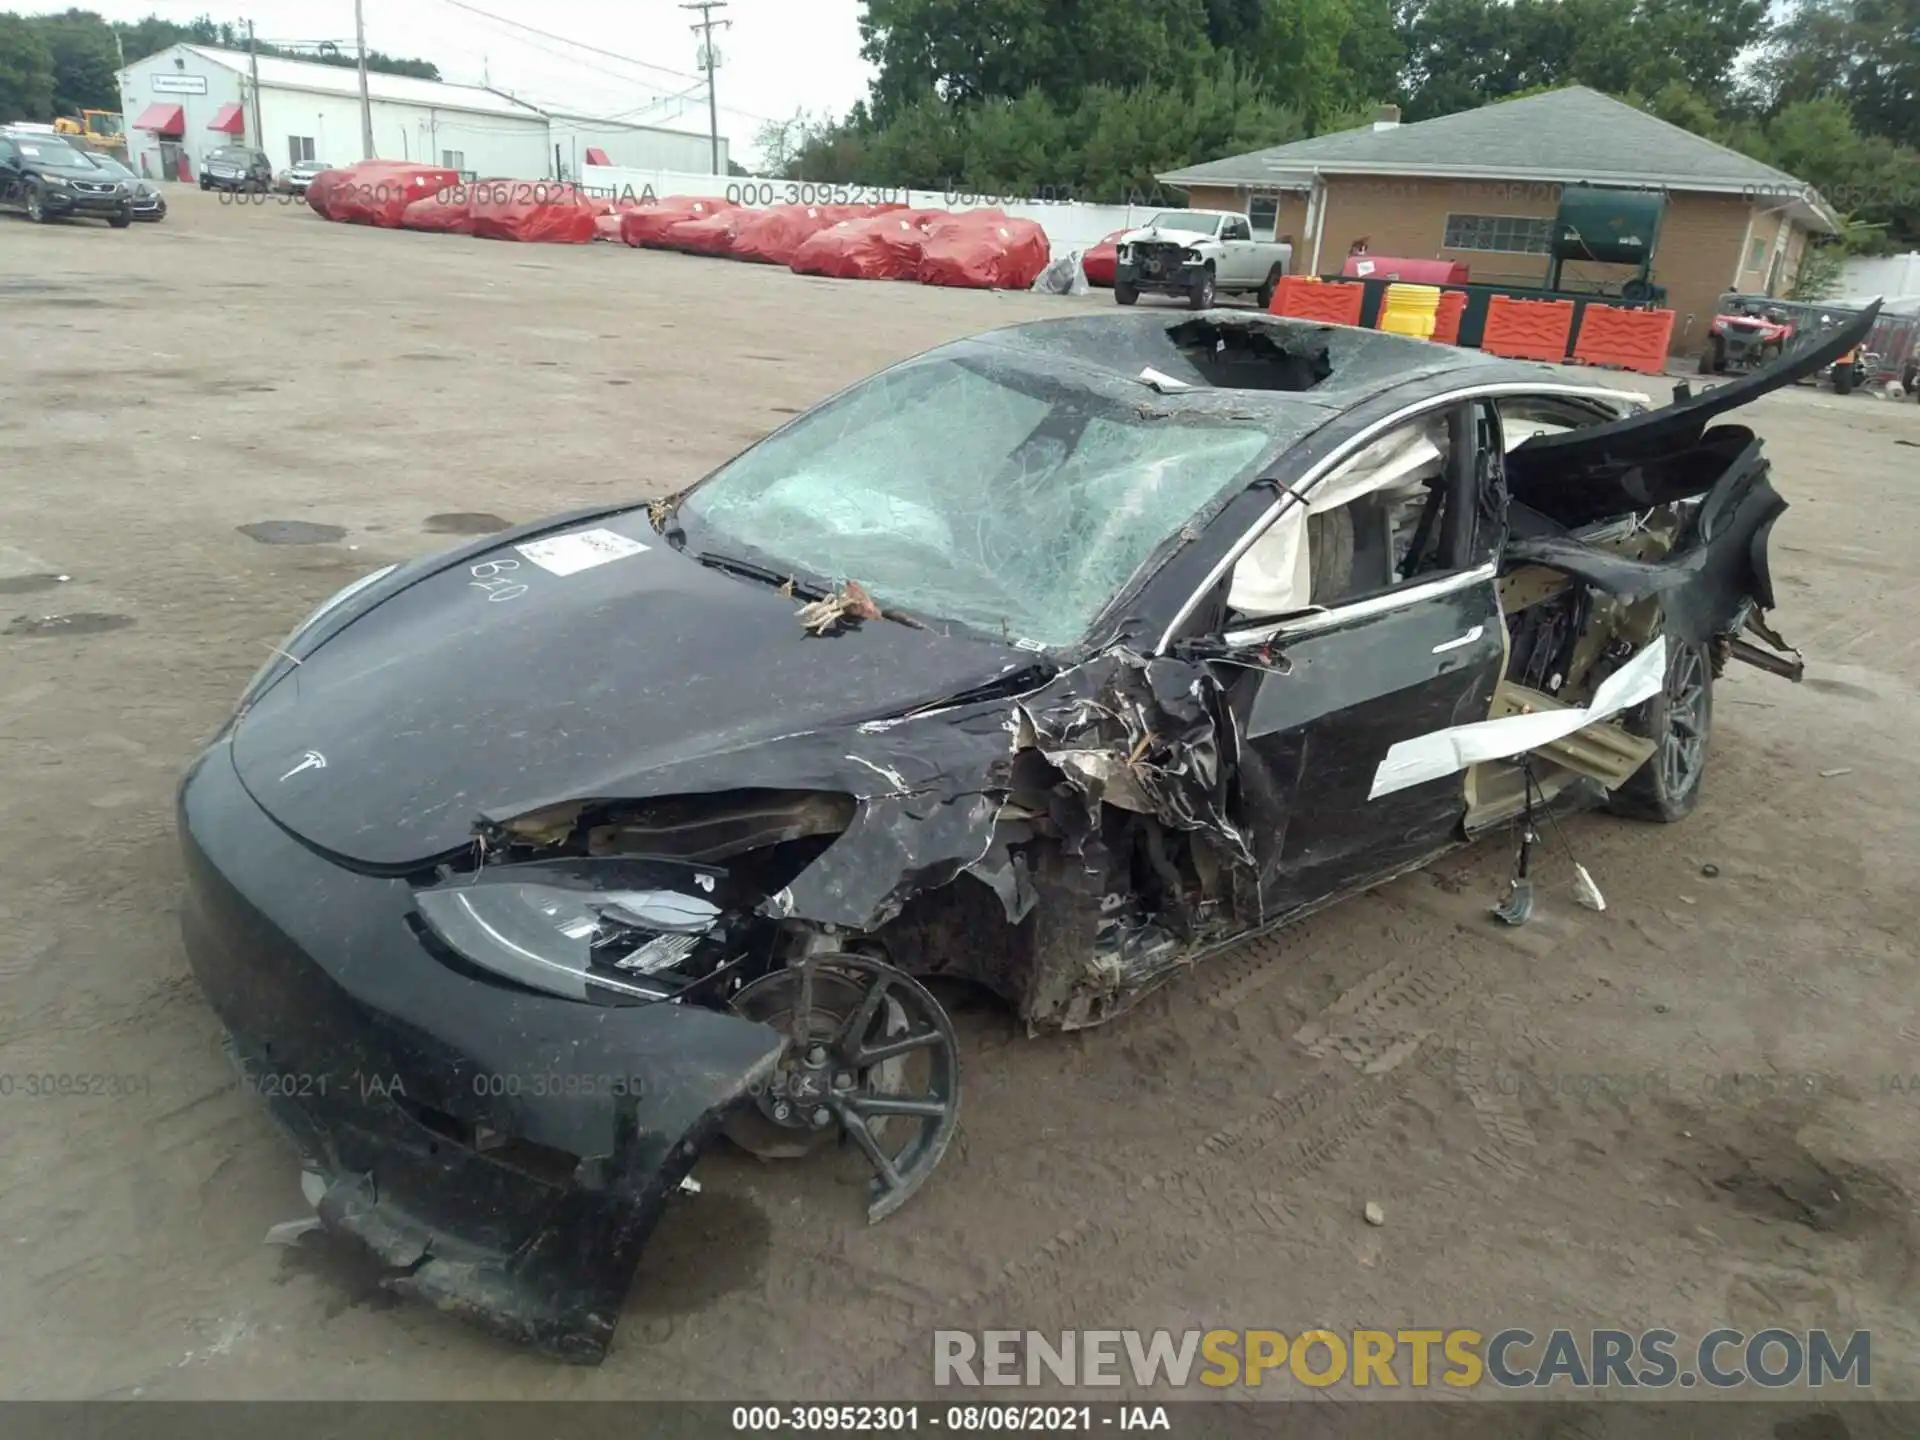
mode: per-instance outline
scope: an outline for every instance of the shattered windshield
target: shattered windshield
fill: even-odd
[[[1058,646],[1073,643],[1160,543],[1229,487],[1244,480],[1271,440],[1258,424],[1167,412],[999,359],[927,357],[883,373],[801,419],[723,468],[689,495],[678,511],[683,523],[705,527],[698,549],[740,550],[824,579],[858,581],[881,605]]]

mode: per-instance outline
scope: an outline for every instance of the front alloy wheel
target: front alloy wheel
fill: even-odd
[[[859,1152],[870,1172],[868,1218],[875,1223],[905,1204],[938,1166],[959,1127],[958,1039],[940,1003],[913,976],[870,956],[843,952],[811,955],[748,984],[730,1002],[735,1013],[773,1027],[787,1042],[771,1083],[724,1126],[734,1144],[764,1159],[792,1159],[816,1153],[837,1135]]]
[[[1216,279],[1214,271],[1209,267],[1194,283],[1190,299],[1191,309],[1200,310],[1210,308],[1214,304],[1216,293]]]
[[[35,187],[28,190],[26,201],[26,214],[28,219],[35,223],[46,223],[49,218],[45,206],[43,197],[39,189]]]

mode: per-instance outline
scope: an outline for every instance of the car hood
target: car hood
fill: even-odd
[[[351,618],[329,617],[313,628],[322,638],[250,699],[229,735],[236,767],[251,794],[282,825],[314,846],[366,866],[409,866],[465,848],[480,818],[502,819],[565,800],[626,798],[753,787],[831,788],[864,795],[880,783],[874,768],[851,761],[842,733],[1032,671],[1036,657],[1003,642],[879,620],[814,637],[795,616],[799,603],[771,586],[707,567],[665,543],[639,510],[579,521],[541,536],[557,565],[594,561],[563,575],[544,569],[521,549],[538,526],[411,566],[348,603]],[[595,530],[614,548],[646,547],[601,561],[579,537]]]
[[[84,162],[70,164],[64,163],[34,162],[31,168],[39,174],[57,176],[65,179],[103,182],[124,183],[111,174]]]

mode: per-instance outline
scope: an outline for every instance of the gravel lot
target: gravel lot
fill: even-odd
[[[1713,766],[1698,814],[1676,829],[1584,816],[1567,832],[1611,902],[1603,915],[1574,905],[1564,855],[1548,856],[1542,914],[1520,931],[1487,920],[1510,856],[1489,844],[1207,965],[1109,1030],[1032,1042],[986,1004],[963,1012],[969,1104],[964,1142],[906,1212],[869,1229],[847,1175],[711,1155],[654,1240],[608,1363],[570,1370],[510,1350],[424,1309],[392,1305],[342,1257],[263,1245],[268,1226],[305,1213],[291,1154],[234,1080],[177,940],[173,782],[272,644],[323,597],[367,569],[449,543],[446,533],[679,486],[808,404],[882,364],[960,334],[1089,303],[839,282],[610,246],[540,248],[329,226],[302,207],[231,205],[183,191],[166,223],[127,232],[0,219],[0,785],[0,1073],[137,1076],[133,1095],[0,1099],[0,1392],[19,1397],[836,1397],[922,1392],[933,1327],[1441,1327],[1871,1328],[1875,1394],[1920,1397],[1913,1200],[1920,1183],[1920,1020],[1914,1013],[1920,799],[1915,458],[1920,406],[1800,389],[1754,407],[1791,509],[1774,536],[1783,628],[1810,658],[1802,687],[1741,668],[1718,688]],[[271,521],[338,527],[322,544],[271,544],[243,532]]]

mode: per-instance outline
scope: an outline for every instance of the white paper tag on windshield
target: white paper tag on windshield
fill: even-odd
[[[594,529],[550,537],[517,545],[516,550],[529,560],[555,575],[566,576],[618,559],[647,551],[648,546],[604,528]]]

